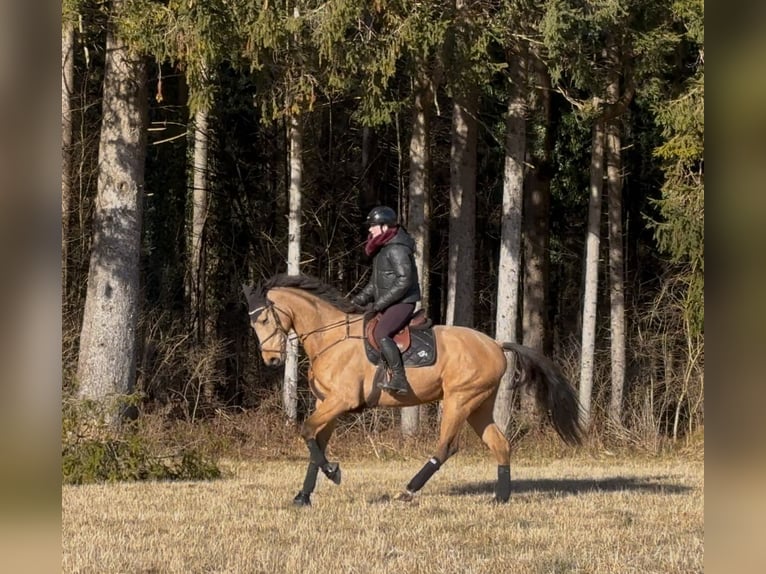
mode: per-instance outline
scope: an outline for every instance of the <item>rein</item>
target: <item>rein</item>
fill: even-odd
[[[308,337],[315,334],[331,330],[345,324],[346,329],[345,336],[329,345],[315,354],[314,359],[337,344],[348,339],[364,339],[364,336],[355,336],[350,334],[350,324],[364,320],[363,315],[352,320],[349,319],[349,314],[345,312],[343,320],[328,324],[302,334],[298,334],[299,341],[302,345]],[[273,302],[269,303],[253,310],[248,313],[252,318],[265,309],[272,309],[275,320],[277,326],[274,331],[259,344],[261,351],[277,351],[281,353],[286,353],[281,349],[264,349],[265,343],[279,332],[288,337],[288,332],[283,326],[278,313],[275,311],[279,311],[289,316],[286,311],[276,306]]]
[[[342,338],[337,340],[315,354],[313,358],[314,360],[319,356],[334,346],[348,339],[362,339],[365,337],[353,336],[350,333],[350,325],[364,319],[363,315],[353,320],[349,320],[349,313],[344,313],[344,320],[329,324],[318,328],[298,336],[301,343],[311,335],[333,329],[341,325],[345,324],[346,329],[345,336]]]

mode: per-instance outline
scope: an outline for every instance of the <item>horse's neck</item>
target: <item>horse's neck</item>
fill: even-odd
[[[309,293],[298,289],[282,288],[273,290],[272,297],[276,305],[281,308],[290,310],[292,316],[293,328],[296,333],[302,340],[304,348],[309,356],[316,354],[323,348],[337,340],[346,336],[345,324],[347,315],[329,303]]]

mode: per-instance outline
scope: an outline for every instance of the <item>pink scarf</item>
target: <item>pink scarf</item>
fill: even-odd
[[[384,232],[376,237],[374,237],[370,234],[365,244],[365,253],[369,256],[373,255],[391,239],[395,236],[398,230],[397,226],[389,228]]]

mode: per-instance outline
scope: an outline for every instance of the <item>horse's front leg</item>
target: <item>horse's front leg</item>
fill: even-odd
[[[335,484],[341,484],[341,473],[339,464],[329,462],[325,455],[325,449],[332,433],[337,417],[349,410],[349,406],[342,401],[329,398],[318,403],[313,414],[304,421],[301,432],[309,450],[310,460],[302,489],[294,499],[296,505],[305,506],[310,505],[310,496],[314,489],[319,469]]]
[[[293,503],[297,506],[310,506],[311,502],[310,497],[315,488],[319,469],[320,467],[314,462],[313,457],[308,464],[302,488],[294,498]],[[333,431],[335,427],[335,422],[334,420],[318,433],[315,441],[321,452],[324,453]],[[340,473],[338,469],[338,480],[340,477]]]

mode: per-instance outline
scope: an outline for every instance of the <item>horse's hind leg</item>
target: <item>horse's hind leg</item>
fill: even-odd
[[[458,451],[458,434],[466,418],[466,413],[471,411],[469,405],[458,405],[458,400],[445,398],[443,402],[442,420],[440,430],[440,437],[435,456],[431,457],[421,469],[406,486],[406,491],[399,495],[399,500],[407,501],[412,500],[414,494],[419,491],[448,458]]]
[[[297,506],[310,506],[311,502],[310,497],[315,488],[319,469],[319,466],[311,459],[308,464],[302,488],[292,501]],[[324,427],[316,436],[316,442],[320,452],[324,455],[328,443],[335,427],[335,421],[333,420]]]
[[[495,487],[495,494],[494,501],[502,503],[507,502],[510,496],[511,487],[510,476],[510,443],[494,422],[493,417],[494,395],[481,404],[479,408],[468,416],[468,422],[476,433],[488,447],[495,457],[498,465],[498,478]]]

